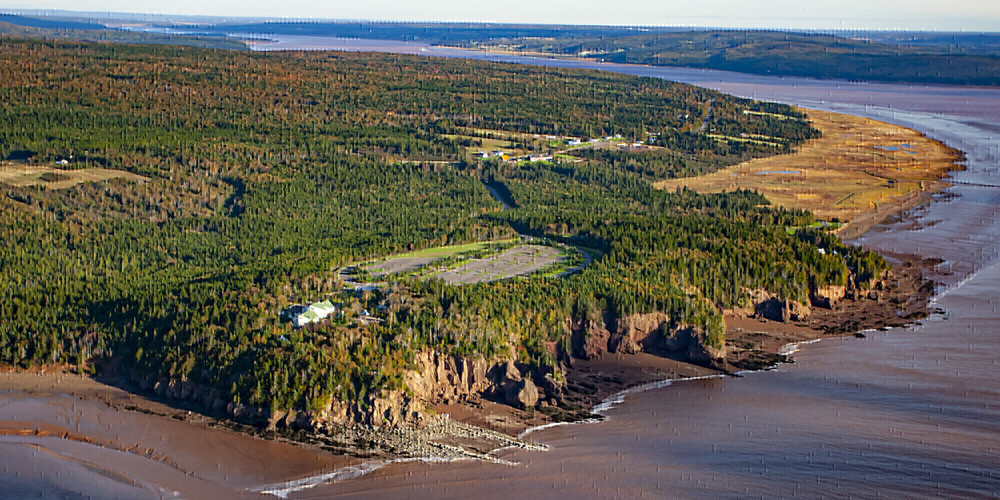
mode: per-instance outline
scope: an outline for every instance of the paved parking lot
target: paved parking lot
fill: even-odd
[[[533,245],[522,245],[483,259],[470,260],[453,269],[433,275],[451,284],[463,284],[493,281],[531,273],[542,268],[565,259],[559,249],[547,246]]]

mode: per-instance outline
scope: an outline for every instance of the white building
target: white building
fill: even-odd
[[[306,310],[297,315],[293,320],[295,327],[300,328],[307,324],[320,321],[328,317],[338,309],[329,300],[319,301],[308,306]]]

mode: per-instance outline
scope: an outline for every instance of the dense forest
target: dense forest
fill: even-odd
[[[568,343],[567,320],[662,310],[677,324],[701,329],[714,346],[725,341],[721,309],[747,303],[751,290],[765,289],[791,300],[805,301],[809,286],[871,279],[887,265],[876,254],[843,245],[834,235],[785,229],[812,223],[810,214],[771,208],[761,195],[745,191],[709,195],[655,190],[648,180],[709,170],[753,156],[782,153],[817,132],[786,106],[758,103],[676,83],[604,73],[406,56],[341,53],[263,54],[179,47],[1,39],[0,49],[0,154],[8,168],[63,161],[65,170],[99,167],[141,174],[149,181],[109,180],[60,189],[0,184],[0,363],[22,366],[63,363],[134,378],[179,378],[215,388],[234,401],[271,408],[316,407],[331,397],[357,401],[404,384],[402,375],[416,352],[428,349],[475,358],[516,359],[544,371],[561,369],[550,346]],[[370,325],[321,324],[295,330],[278,315],[290,303],[313,300],[340,290],[336,269],[356,261],[448,243],[503,239],[519,233],[547,237],[593,249],[600,255],[587,269],[564,278],[529,278],[462,286],[415,279],[347,298],[352,308],[383,306],[385,322]],[[616,135],[639,140],[655,135],[663,146],[646,158],[589,153],[567,161],[513,163],[472,159],[458,139],[473,129],[589,137]],[[691,120],[735,133],[743,129],[772,136],[782,144],[744,152],[739,144],[708,138],[689,124]],[[517,203],[507,211],[491,198],[483,183],[502,186]]]
[[[698,31],[617,36],[606,36],[546,39],[530,38],[503,40],[485,40],[464,45],[530,51],[537,51],[590,58],[622,63],[697,67],[757,74],[799,76],[830,79],[895,82],[911,82],[968,85],[1000,85],[1000,57],[995,50],[988,48],[957,50],[944,42],[935,40],[919,45],[882,43],[862,38],[868,35],[860,32],[857,39],[831,35],[767,31],[728,30],[724,31]]]

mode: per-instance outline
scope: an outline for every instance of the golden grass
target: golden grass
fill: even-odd
[[[820,138],[808,141],[791,154],[755,159],[699,177],[658,181],[655,186],[662,189],[674,189],[682,185],[701,192],[730,191],[739,188],[758,190],[773,203],[786,207],[810,210],[820,219],[836,218],[869,225],[916,202],[922,195],[943,189],[948,184],[939,180],[949,171],[960,168],[955,162],[962,158],[960,152],[910,129],[856,116],[813,110],[802,110],[823,134]],[[870,214],[882,214],[874,219]]]
[[[21,187],[40,185],[50,189],[66,189],[85,182],[92,182],[103,181],[115,178],[121,178],[134,181],[147,181],[149,178],[123,171],[100,168],[87,168],[75,170],[65,170],[43,165],[17,165],[0,165],[0,183]],[[55,180],[47,180],[42,176],[50,178]]]

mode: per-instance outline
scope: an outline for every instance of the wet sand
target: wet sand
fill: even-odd
[[[161,491],[179,491],[184,498],[260,496],[245,489],[306,474],[315,474],[348,466],[361,460],[331,454],[302,445],[257,438],[220,427],[214,420],[163,405],[81,376],[68,374],[0,373],[0,456],[6,471],[0,478],[0,486],[13,484],[21,491],[47,496],[68,488],[93,498],[159,496]],[[104,495],[99,492],[116,484],[109,492],[121,490],[122,494]],[[25,462],[25,454],[33,459]],[[72,481],[62,474],[71,474]]]

